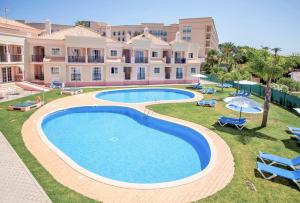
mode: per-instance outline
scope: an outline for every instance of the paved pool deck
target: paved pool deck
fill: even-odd
[[[215,133],[207,128],[197,124],[179,119],[163,115],[153,112],[149,113],[151,116],[177,123],[188,126],[201,132],[210,142],[214,149],[213,161],[208,170],[188,182],[183,182],[177,185],[169,185],[168,187],[156,188],[134,188],[122,187],[102,181],[86,173],[66,160],[54,149],[46,142],[42,134],[39,126],[44,116],[50,113],[61,109],[79,106],[91,106],[112,105],[130,107],[143,112],[148,112],[145,107],[151,103],[132,104],[112,102],[101,100],[95,98],[95,92],[61,98],[47,104],[36,111],[24,124],[22,130],[22,135],[26,146],[30,151],[50,174],[60,183],[88,197],[104,202],[170,202],[174,203],[189,202],[195,201],[210,196],[223,189],[231,180],[234,174],[234,162],[232,154],[227,144]],[[196,106],[196,101],[203,98],[203,94],[197,93],[195,98],[187,101],[168,101],[164,103],[179,102],[195,102]],[[156,104],[165,102],[155,102]]]
[[[20,202],[25,203],[51,203],[51,201],[47,195],[29,171],[8,142],[2,133],[0,131],[0,202],[7,203],[16,203]]]

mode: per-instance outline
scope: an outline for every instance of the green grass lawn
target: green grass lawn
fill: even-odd
[[[214,95],[205,96],[205,98],[214,98],[218,100],[218,104],[215,108],[203,107],[199,107],[192,103],[163,104],[148,106],[153,110],[159,113],[164,114],[197,123],[209,128],[214,131],[223,138],[230,147],[234,157],[235,163],[235,174],[233,180],[225,189],[210,197],[201,201],[206,202],[300,202],[299,192],[294,184],[288,181],[276,178],[274,182],[262,179],[255,171],[256,157],[259,151],[263,151],[291,158],[300,154],[300,146],[293,140],[289,139],[289,134],[285,131],[287,125],[296,126],[300,127],[300,121],[299,117],[284,109],[276,105],[272,105],[269,118],[269,125],[265,128],[260,128],[261,115],[253,115],[249,116],[244,114],[250,121],[243,131],[228,127],[221,127],[215,124],[217,119],[221,115],[238,116],[238,113],[225,108],[225,104],[221,101],[234,89],[224,89],[223,94],[219,88],[218,92]],[[10,112],[6,110],[7,106],[21,101],[32,100],[37,96],[35,95],[4,103],[0,103],[0,129],[29,169],[47,193],[53,202],[94,202],[94,201],[81,195],[62,185],[55,180],[38,162],[26,148],[21,136],[21,129],[22,125],[25,121],[35,110],[27,112]],[[45,92],[45,98],[47,103],[58,98],[62,97],[57,91]],[[253,192],[246,186],[245,181],[251,181],[255,186],[258,192]],[[83,90],[86,92],[100,90],[91,88]],[[262,102],[261,98],[255,98],[258,102]],[[185,88],[182,85],[177,88]]]

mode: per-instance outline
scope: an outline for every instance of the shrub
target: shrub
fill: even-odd
[[[285,85],[288,86],[289,90],[292,91],[300,91],[300,82],[294,81],[293,79],[289,78],[281,78],[276,82],[279,84]]]

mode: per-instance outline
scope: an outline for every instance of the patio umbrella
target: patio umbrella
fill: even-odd
[[[239,111],[240,113],[240,119],[241,117],[242,112],[245,113],[261,113],[262,111],[261,105],[255,101],[251,99],[244,97],[229,97],[224,100],[224,101],[228,103],[226,106],[228,108],[235,111]]]
[[[246,80],[243,80],[239,81],[235,81],[233,82],[238,84],[239,87],[240,84],[245,85],[250,85],[250,94],[251,92],[251,86],[257,84],[256,82]]]
[[[193,74],[192,77],[194,77],[198,78],[198,83],[200,83],[200,78],[206,78],[208,77],[202,74]]]

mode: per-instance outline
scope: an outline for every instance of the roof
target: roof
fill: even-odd
[[[136,36],[132,38],[127,42],[125,43],[128,44],[132,44],[133,40],[150,40],[154,45],[165,46],[169,46],[169,44],[168,43],[153,35],[149,33],[147,34],[141,34]]]
[[[0,18],[0,25],[4,27],[17,27],[21,28],[34,30],[38,31],[38,29],[32,27],[22,23],[14,20],[8,19],[1,17]]]
[[[45,34],[38,37],[38,38],[45,39],[49,39],[62,40],[66,38],[66,36],[72,36],[85,37],[102,38],[106,38],[107,40],[107,42],[114,42],[114,40],[113,39],[104,37],[99,34],[98,33],[87,28],[82,26],[74,26],[74,27],[63,29],[56,32],[54,32],[50,34]]]

